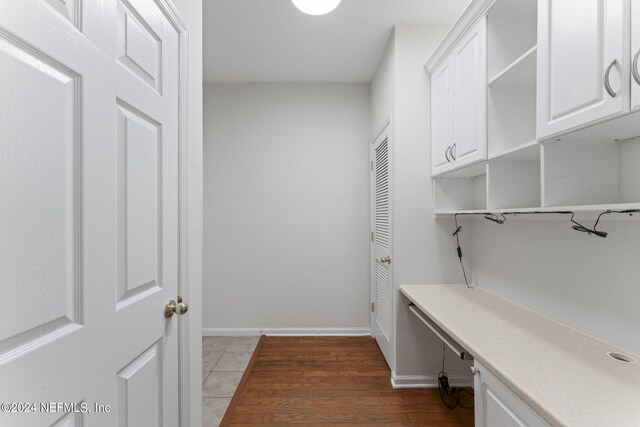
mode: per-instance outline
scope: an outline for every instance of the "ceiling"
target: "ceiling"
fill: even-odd
[[[297,10],[290,0],[204,0],[203,22],[204,32],[204,82],[356,82],[365,83],[370,82],[395,24],[423,24],[452,25],[471,0],[343,0],[336,10],[327,15],[319,16],[308,16]]]

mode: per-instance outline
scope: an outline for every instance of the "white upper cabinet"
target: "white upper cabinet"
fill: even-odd
[[[632,35],[631,40],[632,67],[631,96],[632,109],[635,111],[640,110],[640,2],[633,0],[631,6],[631,31]]]
[[[486,17],[482,17],[479,21],[456,45],[451,52],[434,70],[431,75],[432,117],[432,177],[486,159],[487,153],[487,105],[486,94],[487,88]]]
[[[629,112],[629,78],[630,62],[629,29],[630,25],[628,0],[539,0],[538,29],[538,77],[537,138],[544,139],[624,114]]]
[[[450,58],[447,58],[433,73],[431,79],[432,119],[432,143],[431,148],[432,170],[432,175],[437,175],[449,171],[452,166],[449,151],[453,145],[452,141],[453,131],[453,111],[452,70]]]
[[[638,165],[640,161],[640,0],[471,0],[469,6],[453,26],[425,66],[431,77],[432,113],[432,170],[435,212],[439,215],[468,211],[538,209],[550,210],[562,207],[621,209],[637,208],[640,204]]]
[[[454,48],[452,60],[453,68],[453,145],[450,151],[455,163],[453,167],[457,168],[486,159],[487,147],[487,47],[486,39],[487,25],[486,17],[482,17],[478,23],[463,38]]]

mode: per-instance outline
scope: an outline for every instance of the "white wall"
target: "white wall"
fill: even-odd
[[[372,127],[371,132],[373,138],[380,131],[390,113],[395,116],[396,78],[396,58],[395,35],[395,29],[391,35],[379,64],[371,82],[371,123]]]
[[[396,271],[394,280],[397,285],[412,283],[462,283],[455,251],[451,228],[432,220],[434,211],[432,188],[430,177],[430,80],[424,65],[447,32],[449,27],[439,27],[397,26],[396,30],[397,68],[397,120],[396,137],[399,147],[396,151],[396,199],[394,225]],[[396,323],[397,357],[395,375],[426,375],[430,381],[441,370],[442,356],[442,342],[421,323],[407,308],[408,301],[402,296],[398,301]],[[470,377],[468,367],[447,350],[446,369],[451,379],[456,381],[461,376]]]
[[[482,220],[473,221],[472,238],[473,273],[478,285],[487,290],[629,352],[640,355],[640,246],[640,223],[636,220],[602,220],[598,228],[609,232],[609,236],[604,239],[572,231],[568,220],[508,220],[502,227]],[[586,218],[584,223],[593,224]]]
[[[190,340],[190,395],[191,405],[188,409],[189,423],[184,419],[185,425],[202,426],[202,342],[200,336],[202,321],[202,199],[203,123],[203,82],[202,67],[203,62],[202,49],[202,0],[171,0],[189,28],[189,56],[188,119],[189,169],[188,183],[189,187],[188,197],[189,201],[189,292],[188,296],[189,312],[188,317]]]
[[[356,327],[365,332],[369,330],[369,165],[370,113],[369,84],[206,84],[205,89],[205,162],[204,291],[203,296],[205,333],[257,333],[261,330],[308,328],[308,332],[330,328],[346,331]]]
[[[394,116],[394,157],[393,258],[394,262],[393,279],[396,290],[395,358],[390,363],[396,384],[434,385],[442,362],[442,342],[411,314],[407,307],[408,301],[398,294],[398,287],[403,284],[422,283],[460,283],[462,279],[455,255],[455,248],[449,227],[433,220],[433,198],[430,177],[430,83],[424,65],[447,31],[448,27],[399,25],[390,40],[372,83],[372,129],[378,129],[383,119],[392,111]],[[455,359],[455,355],[447,350],[448,357],[446,367],[452,381],[471,376],[465,364]]]

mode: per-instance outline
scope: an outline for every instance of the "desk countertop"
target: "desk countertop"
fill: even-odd
[[[499,379],[553,426],[640,426],[640,363],[628,363],[613,359],[607,352],[625,353],[609,345],[485,291],[456,285],[402,285],[399,290],[448,334],[484,365]]]

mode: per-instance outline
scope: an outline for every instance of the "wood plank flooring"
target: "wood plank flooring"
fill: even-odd
[[[221,426],[265,426],[297,424],[329,426],[337,427],[350,425],[460,427],[473,426],[473,410],[458,407],[452,411],[443,406],[437,389],[406,389],[394,390],[390,384],[390,371],[375,341],[369,337],[308,337],[300,338],[278,337],[265,337],[259,345],[240,385],[222,422]]]

